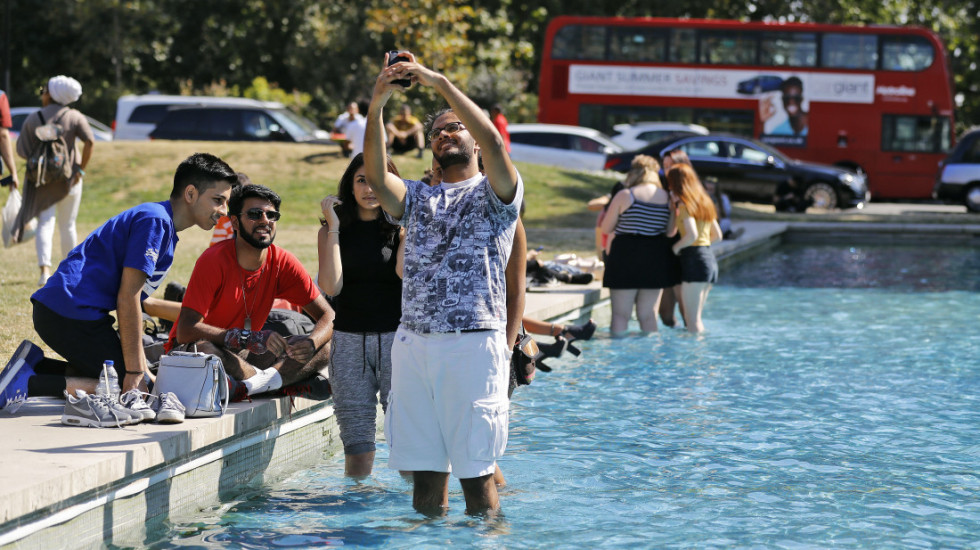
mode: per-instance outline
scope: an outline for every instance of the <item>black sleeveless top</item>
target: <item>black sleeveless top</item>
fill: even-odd
[[[343,284],[341,292],[332,301],[336,314],[334,329],[346,332],[391,332],[397,329],[401,315],[401,278],[396,274],[397,251],[397,240],[393,243],[387,243],[381,233],[381,219],[370,221],[359,220],[341,228],[339,244],[343,273]]]

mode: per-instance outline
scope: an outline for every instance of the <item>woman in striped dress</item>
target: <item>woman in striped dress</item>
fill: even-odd
[[[602,286],[610,289],[612,308],[611,334],[615,337],[625,336],[634,305],[642,332],[656,332],[658,328],[656,314],[663,289],[679,283],[679,267],[666,234],[673,223],[673,215],[668,192],[663,189],[658,173],[659,165],[653,157],[639,154],[633,161],[625,182],[626,188],[618,192],[612,201],[602,223],[602,232],[614,234],[610,247]]]

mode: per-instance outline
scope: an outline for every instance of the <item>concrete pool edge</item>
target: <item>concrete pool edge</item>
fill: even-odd
[[[330,400],[322,403],[298,399],[292,411],[286,397],[234,404],[228,414],[218,419],[190,419],[178,426],[145,425],[117,430],[78,429],[60,426],[61,406],[57,401],[32,401],[13,417],[0,413],[5,445],[0,446],[0,463],[6,465],[0,473],[0,547],[21,548],[79,547],[108,542],[125,546],[141,544],[150,524],[222,507],[222,494],[281,471],[294,470],[341,451]],[[921,234],[932,240],[954,238],[973,243],[980,235],[980,225],[922,227],[910,224],[840,224],[768,222],[735,223],[746,230],[738,240],[718,242],[713,248],[722,267],[797,239],[845,244],[851,239],[922,244]],[[552,288],[535,288],[528,292],[526,314],[546,321],[586,318],[593,308],[605,305],[608,293],[596,282],[589,285],[562,285]]]

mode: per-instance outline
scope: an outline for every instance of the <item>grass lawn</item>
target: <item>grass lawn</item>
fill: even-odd
[[[283,218],[279,225],[276,243],[296,254],[311,273],[316,271],[316,235],[321,197],[336,192],[338,181],[347,164],[337,147],[317,145],[155,141],[98,143],[87,171],[78,222],[80,240],[111,216],[139,203],[166,200],[172,188],[173,174],[179,162],[194,152],[210,152],[224,159],[236,170],[247,173],[254,182],[269,186],[281,195]],[[563,251],[591,257],[595,215],[584,208],[589,199],[608,192],[615,180],[606,176],[527,164],[517,164],[524,181],[527,208],[524,219],[529,235],[529,248],[543,246],[545,259]],[[0,251],[0,356],[4,363],[23,338],[42,344],[33,329],[30,295],[37,289],[38,272],[34,245],[33,241]],[[198,256],[208,245],[211,234],[196,228],[181,232],[174,265],[166,280],[186,283]],[[403,177],[419,178],[432,160],[428,153],[421,160],[410,154],[394,158]],[[60,260],[59,237],[55,235],[53,256]]]

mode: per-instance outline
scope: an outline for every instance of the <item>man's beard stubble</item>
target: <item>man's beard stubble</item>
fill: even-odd
[[[439,164],[440,167],[444,170],[448,167],[459,164],[465,165],[469,164],[472,158],[472,152],[464,150],[463,148],[458,146],[457,151],[448,152],[443,155],[439,155],[433,151],[433,155]]]
[[[267,248],[273,244],[275,237],[274,231],[270,231],[270,238],[268,242],[263,242],[256,239],[249,234],[239,230],[238,234],[246,243],[259,250],[262,250]]]

